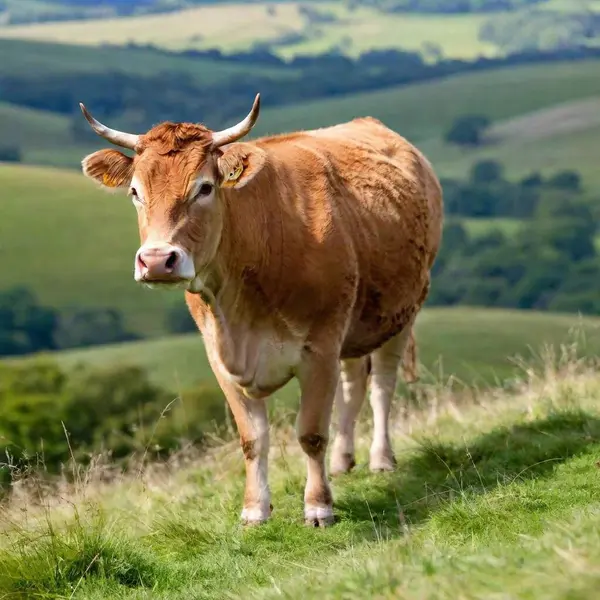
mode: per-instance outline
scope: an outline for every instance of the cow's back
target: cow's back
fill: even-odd
[[[424,301],[429,289],[430,270],[440,245],[443,214],[441,187],[428,160],[408,141],[372,118],[360,118],[350,122],[309,132],[302,142],[318,149],[341,184],[335,199],[336,226],[343,230],[346,243],[353,247],[357,265],[358,287],[353,316],[343,348],[343,356],[358,356],[368,353],[409,325]]]
[[[261,284],[270,288],[270,296],[287,322],[305,322],[315,315],[326,315],[351,296],[351,313],[342,350],[342,357],[360,356],[369,353],[410,324],[426,297],[429,284],[429,271],[439,247],[442,223],[442,195],[440,186],[430,164],[420,152],[406,140],[373,118],[362,118],[331,127],[259,139],[252,142],[267,152],[269,158],[253,208],[259,210],[268,204],[272,230],[282,227],[286,232],[274,237],[269,260],[269,273],[280,273],[277,286],[263,279]]]

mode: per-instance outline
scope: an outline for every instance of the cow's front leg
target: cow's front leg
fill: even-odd
[[[246,398],[237,387],[222,374],[219,369],[215,367],[214,372],[234,416],[240,438],[240,442],[245,461],[246,475],[244,502],[241,518],[243,523],[249,525],[262,523],[270,517],[272,509],[268,479],[269,428],[266,401]]]
[[[329,430],[332,408],[339,376],[339,359],[336,353],[325,354],[308,350],[298,371],[298,378],[301,390],[301,400],[297,426],[297,433],[300,444],[307,457],[307,478],[304,499],[304,512],[307,525],[324,527],[334,522],[332,494],[327,478],[325,459],[329,436]]]

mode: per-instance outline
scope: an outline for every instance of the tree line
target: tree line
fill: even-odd
[[[224,55],[218,51],[188,51],[180,54],[205,59],[259,65],[287,65],[285,84],[279,76],[254,72],[229,76],[214,82],[201,82],[186,73],[174,71],[160,72],[147,76],[111,71],[72,74],[61,71],[44,75],[26,72],[10,75],[0,75],[0,93],[4,102],[65,115],[71,115],[73,136],[80,140],[91,140],[93,135],[80,117],[78,104],[82,99],[99,119],[109,119],[114,126],[129,129],[145,129],[162,120],[198,120],[198,113],[215,127],[223,126],[247,111],[249,101],[259,89],[262,93],[264,106],[278,106],[297,103],[299,98],[306,100],[338,96],[431,80],[451,75],[521,64],[573,60],[600,55],[600,47],[548,52],[527,51],[504,58],[480,58],[472,61],[442,60],[434,64],[427,64],[419,53],[386,50],[366,52],[356,59],[333,53],[311,57],[296,57],[288,63],[267,51],[262,51]],[[165,50],[151,49],[154,53],[169,54]],[[162,89],[161,94],[155,94],[156,89]]]
[[[580,176],[572,171],[562,171],[545,180],[536,172],[516,183],[506,182],[493,163],[482,163],[474,167],[469,182],[453,182],[448,194],[447,214],[465,217],[510,217],[519,219],[515,232],[506,232],[492,224],[486,234],[472,235],[460,219],[447,219],[440,256],[434,266],[432,289],[428,305],[468,305],[581,313],[595,315],[600,314],[600,258],[596,243],[600,218],[598,200],[585,194]],[[492,178],[486,181],[481,179],[484,173],[493,174]]]
[[[145,370],[132,366],[116,366],[97,368],[80,365],[66,372],[54,362],[45,360],[12,365],[0,364],[0,497],[8,490],[11,482],[33,469],[56,475],[72,458],[79,464],[89,463],[90,455],[108,451],[110,462],[124,467],[134,457],[148,461],[166,457],[172,452],[189,444],[201,447],[206,441],[207,433],[223,432],[227,420],[227,407],[221,391],[215,384],[208,383],[180,391],[177,396],[150,381]]]
[[[135,340],[139,337],[130,331],[124,322],[121,313],[113,308],[81,307],[59,310],[43,305],[32,291],[22,286],[0,291],[0,356],[17,356],[46,351],[51,351]]]

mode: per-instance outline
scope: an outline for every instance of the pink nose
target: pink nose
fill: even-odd
[[[181,254],[179,250],[171,246],[162,246],[164,247],[147,248],[138,253],[137,258],[137,264],[141,277],[146,280],[167,279],[173,278],[181,259]]]

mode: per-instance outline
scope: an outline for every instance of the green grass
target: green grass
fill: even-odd
[[[339,98],[308,102],[285,107],[264,109],[252,136],[330,125],[364,115],[373,115],[420,146],[433,161],[438,172],[445,176],[463,176],[475,161],[488,156],[506,161],[509,174],[517,176],[536,168],[547,171],[571,167],[578,168],[594,187],[600,182],[594,156],[598,153],[599,125],[595,122],[585,123],[585,118],[596,119],[594,99],[600,98],[600,80],[596,75],[600,67],[600,60],[587,60],[579,62],[517,67],[450,77],[446,79],[363,94],[352,94]],[[0,41],[0,53],[5,43],[21,45],[10,52],[10,60],[1,68],[10,72],[30,67],[42,72],[46,66],[50,69],[108,69],[112,65],[134,70],[137,64],[155,67],[147,52],[83,48],[81,54],[66,46],[33,44],[33,51],[26,42]],[[498,131],[506,131],[515,118],[530,119],[538,128],[545,123],[550,127],[554,122],[542,115],[552,115],[552,108],[566,104],[571,107],[571,120],[583,111],[578,127],[554,129],[550,137],[519,135],[505,136],[497,143],[475,151],[461,151],[442,142],[441,138],[456,117],[463,114],[482,112],[492,118]],[[69,140],[67,118],[38,113],[40,127],[35,130],[30,119],[31,112],[13,108],[9,119],[3,119],[0,108],[0,131],[14,132],[24,145],[25,161],[29,163],[77,167],[83,151]],[[180,68],[193,68],[201,77],[206,74],[195,61],[162,57]],[[110,60],[101,60],[105,53]]]
[[[479,40],[479,28],[490,16],[468,14],[453,16],[445,15],[385,14],[363,6],[352,12],[340,2],[321,2],[313,5],[318,11],[333,13],[338,17],[337,22],[320,24],[309,23],[298,9],[299,2],[265,2],[249,3],[234,2],[201,6],[166,14],[80,21],[17,25],[0,28],[0,36],[6,38],[50,41],[68,44],[96,45],[104,43],[123,44],[130,42],[155,45],[174,50],[193,48],[203,49],[217,47],[227,51],[249,50],[256,42],[272,43],[285,33],[303,33],[305,40],[273,48],[285,56],[301,53],[322,53],[342,44],[346,53],[356,55],[369,49],[393,47],[421,52],[428,43],[440,46],[445,56],[455,58],[471,58],[481,55],[497,55],[495,47]],[[267,8],[275,5],[275,14],[268,14]]]
[[[2,191],[2,218],[0,222],[0,257],[4,266],[2,272],[2,287],[6,289],[14,285],[25,285],[37,292],[42,302],[57,307],[80,306],[115,306],[123,310],[131,325],[150,333],[163,330],[162,316],[165,303],[173,297],[167,293],[150,294],[133,282],[133,261],[139,242],[135,212],[125,195],[105,193],[80,174],[53,169],[0,165],[0,187]]]
[[[507,238],[511,238],[524,226],[524,222],[515,218],[448,218],[448,222],[456,221],[464,226],[469,236],[476,238],[484,236],[494,230],[498,230],[504,234]]]
[[[538,359],[539,348],[545,344],[557,345],[579,340],[581,351],[588,355],[600,352],[600,320],[595,318],[580,318],[574,315],[486,309],[465,307],[448,309],[426,308],[419,317],[416,328],[419,356],[422,366],[421,374],[424,380],[438,379],[447,380],[451,378],[469,385],[491,385],[522,374],[518,358],[527,360]],[[186,386],[209,380],[216,386],[216,381],[209,367],[200,335],[194,333],[154,340],[55,353],[51,355],[68,369],[80,362],[101,366],[117,363],[128,363],[146,367],[154,381],[174,391]],[[293,381],[275,396],[288,400],[296,396],[297,384]],[[143,311],[146,300],[142,300],[139,309]]]
[[[325,126],[365,115],[374,116],[418,145],[432,161],[438,173],[443,176],[464,177],[475,162],[488,158],[498,160],[505,164],[508,177],[520,177],[538,169],[545,174],[568,168],[579,170],[592,191],[600,185],[600,177],[595,158],[600,151],[600,125],[597,120],[597,111],[600,94],[600,80],[596,75],[600,68],[600,60],[587,60],[579,62],[515,67],[455,76],[442,80],[362,94],[349,95],[339,99],[327,99],[269,110],[257,125],[257,134]],[[443,143],[443,136],[458,115],[484,113],[493,121],[498,131],[508,134],[480,148],[465,150]],[[569,113],[570,124],[561,117],[559,128],[551,117],[558,108],[560,114]],[[516,117],[521,117],[520,127],[509,126]]]
[[[565,169],[575,169],[580,173],[589,192],[596,194],[600,184],[600,175],[595,158],[600,148],[600,126],[577,132],[554,136],[550,138],[521,142],[507,142],[473,152],[459,153],[450,148],[423,144],[422,148],[432,160],[440,173],[448,175],[462,176],[466,175],[474,163],[481,160],[491,159],[499,161],[504,165],[507,173],[512,178],[519,178],[537,170],[546,176]]]
[[[239,74],[263,74],[281,77],[294,76],[295,70],[270,66],[241,64],[218,62],[202,58],[194,58],[171,55],[163,55],[143,49],[78,46],[13,39],[0,39],[0,54],[2,58],[0,73],[4,76],[17,76],[26,72],[31,75],[46,76],[64,74],[87,74],[99,72],[113,71],[143,76],[151,76],[161,72],[183,73],[195,78],[199,83],[214,82]],[[0,38],[4,29],[0,27]]]
[[[29,164],[64,167],[72,167],[79,166],[83,156],[97,148],[97,144],[91,148],[74,141],[70,131],[70,123],[67,117],[51,112],[35,110],[20,106],[0,103],[0,146],[16,146],[20,150],[22,163]]]
[[[68,44],[96,45],[103,44],[150,43],[164,48],[176,50],[192,48],[200,49],[217,47],[226,51],[248,50],[256,43],[270,44],[272,49],[283,56],[290,56],[301,53],[322,53],[338,48],[351,56],[373,49],[394,48],[427,53],[428,47],[435,44],[446,58],[473,58],[479,56],[498,56],[504,52],[501,48],[480,39],[480,28],[492,18],[489,14],[445,14],[383,13],[364,6],[351,10],[343,3],[330,1],[311,3],[313,9],[337,16],[336,22],[317,23],[308,21],[299,10],[301,2],[257,2],[247,3],[238,1],[197,6],[165,14],[115,18],[89,19],[85,21],[36,23],[0,28],[0,36],[8,38],[53,41]],[[564,11],[574,11],[562,0],[552,0],[543,7]],[[282,35],[301,34],[302,39],[281,43]]]
[[[600,548],[600,473],[596,465],[600,448],[600,381],[594,372],[568,364],[563,371],[550,371],[514,396],[499,392],[478,397],[476,404],[440,398],[436,410],[425,408],[411,412],[410,428],[396,417],[393,437],[399,468],[392,474],[370,474],[365,466],[370,438],[370,419],[360,419],[356,471],[332,482],[337,523],[329,529],[306,528],[302,522],[302,494],[306,467],[291,430],[274,431],[269,475],[274,511],[270,523],[245,530],[237,522],[243,495],[243,462],[238,444],[225,445],[179,469],[152,469],[102,484],[106,469],[93,467],[74,488],[64,487],[40,506],[27,502],[27,489],[0,515],[0,592],[8,597],[161,599],[214,598],[316,598],[352,600],[368,597],[453,599],[494,597],[592,600],[598,596]],[[37,488],[34,480],[29,497],[36,498]]]
[[[496,122],[561,103],[600,95],[600,79],[596,76],[600,68],[600,60],[593,59],[574,62],[557,62],[550,64],[521,66],[453,76],[446,79],[329,99],[312,101],[287,107],[275,108],[265,112],[255,129],[258,134],[324,126],[370,114],[413,141],[420,142],[441,137],[457,116],[482,112]]]

